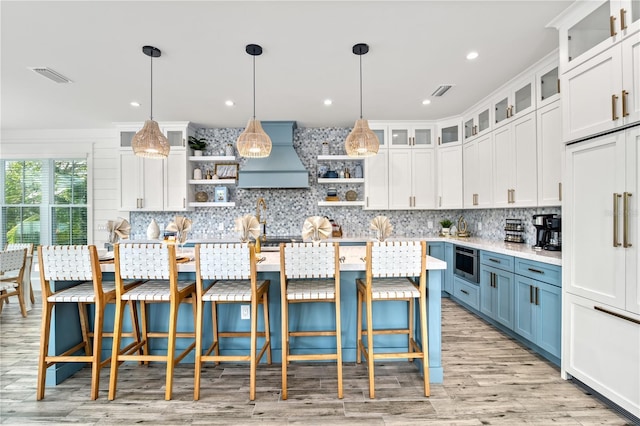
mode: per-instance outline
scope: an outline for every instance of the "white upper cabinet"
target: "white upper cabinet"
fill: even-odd
[[[501,92],[494,97],[494,127],[498,127],[507,124],[515,118],[522,116],[534,110],[536,106],[535,97],[535,79],[533,74],[525,74],[523,77],[511,83]]]
[[[416,148],[433,148],[434,144],[434,136],[435,128],[434,126],[422,123],[401,123],[392,123],[387,125],[389,140],[389,149]],[[381,123],[376,123],[376,126],[385,126]]]
[[[436,150],[437,156],[437,208],[442,209],[455,209],[463,207],[463,183],[462,146],[458,145],[451,146],[441,146]]]
[[[546,105],[536,111],[537,125],[537,150],[538,168],[537,172],[538,186],[538,206],[557,206],[561,205],[562,195],[562,160],[564,156],[564,146],[562,142],[562,118],[560,100],[554,102]]]
[[[435,154],[433,149],[397,150],[389,149],[389,209],[401,209],[406,210],[435,208]]]
[[[379,125],[374,123],[370,123],[370,128],[378,137],[380,144],[379,152],[374,156],[366,157],[364,161],[364,170],[365,182],[364,186],[365,196],[364,210],[385,210],[389,208],[389,184],[388,145],[388,127],[385,125]]]
[[[590,58],[608,49],[623,39],[640,30],[640,0],[593,0],[592,1],[576,2],[558,17],[551,25],[559,29],[560,41],[560,62],[561,74],[579,65]]]
[[[463,136],[465,142],[473,139],[490,131],[492,127],[491,108],[490,104],[486,104],[474,110],[463,118]]]
[[[126,211],[182,211],[189,210],[189,202],[193,197],[193,190],[188,181],[187,138],[194,133],[188,122],[178,122],[174,123],[159,123],[161,130],[167,138],[171,147],[169,157],[165,159],[152,159],[134,156],[131,146],[132,137],[142,128],[143,123],[118,124],[120,143],[120,181],[119,210]]]
[[[461,143],[463,138],[462,131],[462,120],[459,116],[454,118],[438,122],[438,146],[450,146],[457,145]]]
[[[493,132],[493,167],[494,171],[493,182],[493,189],[494,207],[535,207],[537,203],[537,165],[536,114],[532,113],[518,119],[498,129]]]
[[[559,68],[558,70],[557,58],[554,58],[553,62],[536,72],[536,90],[537,100],[536,98],[537,108],[540,108],[559,99],[560,89]]]
[[[463,205],[464,208],[487,208],[492,207],[493,203],[492,189],[493,179],[493,157],[492,134],[487,134],[468,142],[463,145],[463,182],[464,186],[463,191],[464,200]]]

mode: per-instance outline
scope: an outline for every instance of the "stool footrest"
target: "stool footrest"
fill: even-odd
[[[289,354],[287,357],[288,361],[305,361],[326,360],[337,360],[338,358],[337,354],[333,353],[326,354]]]
[[[291,331],[289,332],[289,336],[294,337],[305,337],[314,336],[336,336],[336,331],[320,330],[318,331]]]

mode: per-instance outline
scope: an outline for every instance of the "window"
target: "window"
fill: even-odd
[[[87,244],[87,160],[56,160],[0,160],[0,180],[3,184],[0,205],[2,210],[1,227],[1,247],[7,243],[62,244]]]

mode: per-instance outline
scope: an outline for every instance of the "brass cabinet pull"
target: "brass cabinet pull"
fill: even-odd
[[[622,90],[622,117],[625,117],[629,115],[629,113],[627,109],[627,99],[628,91],[624,90]]]
[[[536,287],[535,290],[535,305],[539,305],[539,287]]]
[[[618,201],[620,197],[621,199],[621,194],[615,193],[613,195],[613,247],[617,247],[621,245],[618,239],[618,220],[619,210]]]
[[[628,192],[624,192],[623,201],[623,247],[626,248],[633,246],[629,241],[629,198],[632,194]]]
[[[366,206],[369,207],[369,200],[367,195],[366,200]]]
[[[557,79],[557,92],[559,93],[561,92],[560,87],[560,79]]]
[[[620,24],[621,30],[626,30],[627,28],[626,22],[625,19],[626,10],[623,8],[621,8],[620,11]]]
[[[441,145],[441,138],[442,137],[438,136],[438,145]]]
[[[611,315],[630,322],[640,325],[640,320],[635,319],[606,309],[599,306],[594,306],[594,310],[595,310]]]
[[[618,96],[614,94],[611,99],[612,105],[612,120],[614,121],[618,119],[619,118],[617,115],[616,107]]]
[[[558,192],[559,190],[558,195],[559,201],[562,201],[562,182],[559,182],[558,185]]]
[[[533,304],[534,303],[533,296],[533,286],[530,285],[529,287],[530,291],[530,304]]]
[[[439,196],[439,207],[443,206],[442,205],[442,196]]]
[[[616,17],[612,15],[610,17],[610,36],[612,37],[616,35],[617,35],[617,32],[615,30],[615,23]]]
[[[544,274],[544,272],[540,270],[532,268],[528,268],[529,271],[532,272],[540,274]]]

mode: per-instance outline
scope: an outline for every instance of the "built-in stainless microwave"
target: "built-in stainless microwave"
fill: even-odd
[[[470,282],[479,283],[479,258],[477,249],[469,248],[455,245],[454,269],[454,274],[459,276]]]

